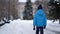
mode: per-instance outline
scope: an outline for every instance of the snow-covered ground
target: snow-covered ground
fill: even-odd
[[[0,28],[0,34],[35,34],[35,31],[33,29],[33,20],[23,20],[17,19],[19,20],[10,21],[11,23],[10,24],[6,24],[1,27]],[[58,24],[58,21],[55,21],[55,23],[52,23],[52,20],[47,20],[47,26],[45,30],[44,28],[44,33],[47,34],[60,34],[60,24]]]

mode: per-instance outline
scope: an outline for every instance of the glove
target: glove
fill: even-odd
[[[34,31],[35,29],[35,25],[33,29]]]
[[[42,27],[45,29],[46,27],[47,26]]]
[[[35,30],[35,28],[32,29]]]

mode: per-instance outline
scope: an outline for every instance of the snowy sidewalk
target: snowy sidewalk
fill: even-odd
[[[4,26],[0,27],[0,34],[35,34],[35,31],[33,31],[33,23],[32,25],[33,21],[34,20],[18,20],[20,19],[12,21],[11,22],[10,24],[5,24]],[[45,34],[56,34],[60,34],[59,31],[60,33],[60,25],[56,24],[49,23],[48,22],[47,27],[44,31]],[[47,21],[50,22],[52,21]],[[59,33],[57,33],[57,32],[58,32]]]

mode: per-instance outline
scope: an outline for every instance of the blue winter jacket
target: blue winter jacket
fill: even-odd
[[[41,9],[39,10],[38,10],[34,16],[33,23],[34,26],[36,26],[40,27],[41,25],[41,27],[46,26],[46,16],[43,10]]]

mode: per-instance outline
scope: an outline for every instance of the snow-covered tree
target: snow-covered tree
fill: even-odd
[[[33,19],[33,11],[32,4],[31,0],[27,0],[25,7],[23,14],[23,19],[27,19],[28,20]]]
[[[60,2],[56,0],[50,0],[49,4],[50,8],[49,14],[50,12],[49,17],[53,17],[51,18],[55,20],[59,19],[59,25],[60,23]]]

